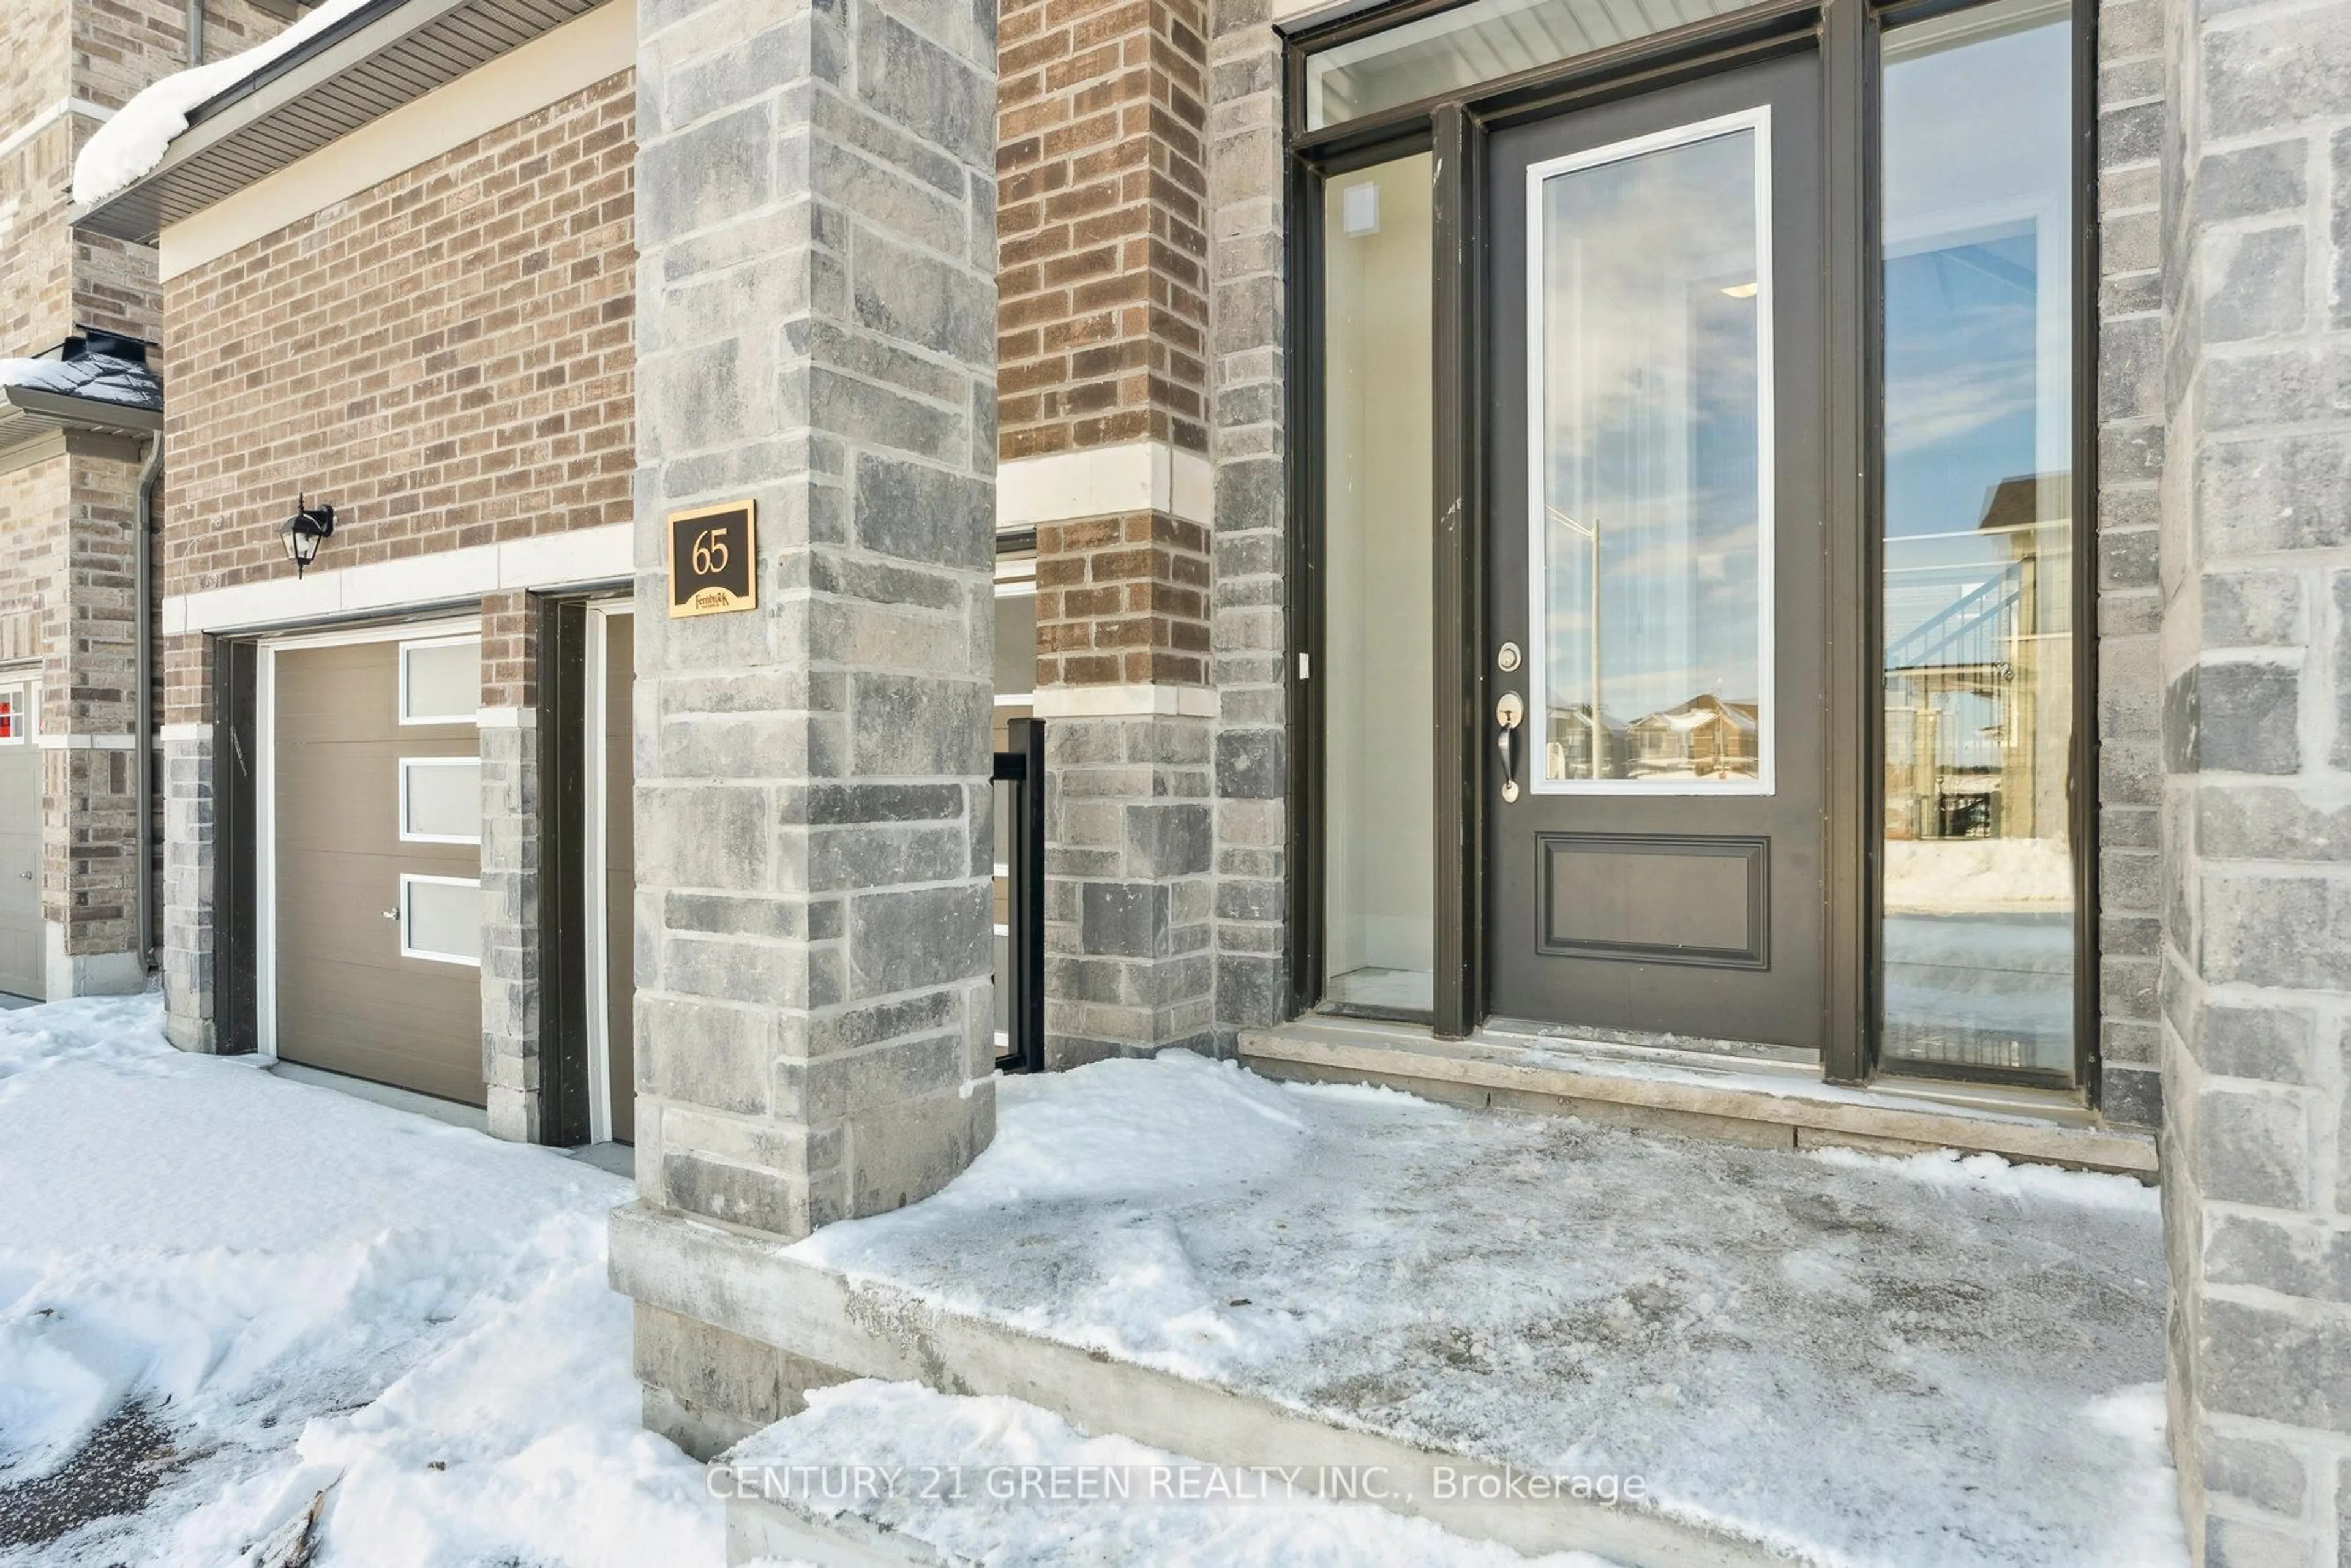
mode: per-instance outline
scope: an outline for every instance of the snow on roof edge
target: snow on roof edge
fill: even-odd
[[[204,104],[229,92],[310,40],[378,0],[323,0],[315,9],[279,33],[235,55],[165,76],[141,91],[96,131],[75,161],[71,196],[77,204],[89,207],[121,193],[161,165],[173,141],[189,128],[191,114]]]

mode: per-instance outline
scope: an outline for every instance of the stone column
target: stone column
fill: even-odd
[[[159,731],[163,804],[161,964],[167,1040],[183,1051],[209,1052],[215,1049],[215,933],[214,887],[217,825],[212,711],[213,647],[202,634],[179,634],[162,639],[161,658],[164,686],[162,723]]]
[[[2217,7],[2168,0],[2163,218],[2165,444],[2162,527],[2164,1181],[2173,1293],[2169,1347],[2172,1426],[2191,1539],[2205,1563],[2334,1564],[2351,1555],[2351,3]]]
[[[1205,14],[1198,0],[1084,0],[1076,5],[1011,0],[1002,7],[1003,82],[1000,99],[1002,526],[1037,528],[1038,716],[1047,723],[1047,1061],[1056,1067],[1174,1045],[1214,1049],[1212,761],[1216,705],[1209,672],[1209,551],[1213,487],[1207,463]]]
[[[614,1281],[639,1300],[638,1363],[649,1422],[700,1453],[789,1412],[809,1378],[747,1334],[740,1275],[720,1276],[727,1232],[762,1243],[920,1199],[956,1176],[993,1134],[989,799],[995,434],[994,8],[983,0],[842,0],[819,7],[747,0],[646,0],[638,11],[638,594],[636,737],[638,1205],[615,1218]],[[758,610],[676,620],[666,615],[665,513],[747,498],[758,505]]]
[[[488,1128],[495,1136],[519,1142],[538,1141],[542,1135],[540,1030],[538,601],[527,591],[510,591],[486,596],[482,602],[481,704],[477,723],[483,806],[480,864],[483,901],[482,952],[483,1061]]]

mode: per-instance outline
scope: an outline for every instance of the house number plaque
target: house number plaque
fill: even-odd
[[[678,618],[749,610],[756,607],[755,506],[749,500],[673,513],[667,517],[671,617]]]

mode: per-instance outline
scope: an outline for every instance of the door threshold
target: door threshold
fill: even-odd
[[[1460,1041],[1439,1040],[1423,1026],[1311,1015],[1274,1029],[1242,1033],[1241,1061],[1269,1076],[1314,1082],[1373,1082],[1461,1106],[1562,1114],[1755,1146],[1802,1149],[1839,1146],[1895,1155],[1942,1149],[1994,1154],[2010,1160],[2155,1178],[2158,1155],[2152,1134],[2110,1128],[2069,1096],[2039,1091],[1971,1085],[1849,1087],[1823,1082],[1817,1066],[1777,1054],[1739,1057],[1498,1027]]]

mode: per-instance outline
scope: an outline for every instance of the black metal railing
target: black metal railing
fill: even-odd
[[[1008,749],[994,753],[995,840],[1001,861],[995,902],[998,918],[997,994],[998,1067],[1007,1071],[1041,1071],[1044,1058],[1044,723],[1032,717],[1008,720]]]

